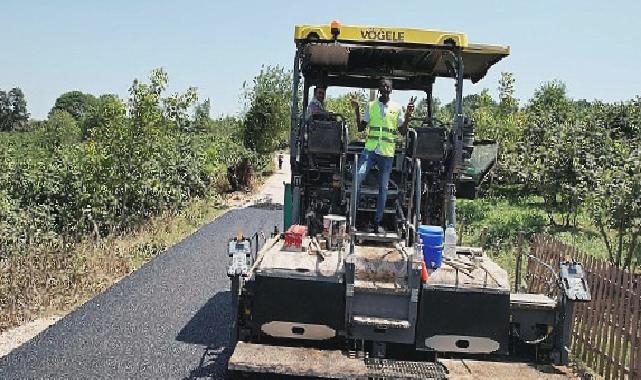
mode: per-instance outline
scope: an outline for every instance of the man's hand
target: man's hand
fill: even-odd
[[[415,108],[415,103],[417,99],[414,95],[413,97],[411,97],[408,103],[405,113],[405,119],[407,120],[411,118],[414,110]]]
[[[411,97],[406,108],[404,120],[402,124],[399,128],[400,131],[402,135],[406,135],[408,128],[409,122],[412,116],[415,106],[414,104],[417,98],[414,96],[412,97]]]

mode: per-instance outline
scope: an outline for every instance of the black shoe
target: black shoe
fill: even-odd
[[[376,233],[379,234],[385,234],[386,232],[385,228],[381,225],[380,224],[376,226]]]
[[[370,223],[367,223],[369,224],[365,227],[365,231],[368,233],[374,233],[376,230],[375,225]]]

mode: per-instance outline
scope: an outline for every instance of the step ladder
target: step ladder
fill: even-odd
[[[376,245],[355,246],[355,251],[346,257],[346,321],[348,325],[348,337],[353,339],[389,343],[397,343],[410,344],[414,342],[420,284],[420,263],[413,254],[413,249],[404,247],[399,241],[393,247]]]

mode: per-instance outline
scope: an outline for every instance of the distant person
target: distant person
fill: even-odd
[[[239,187],[238,178],[237,180],[236,171],[236,165],[229,165],[227,169],[227,177],[231,192],[232,191],[236,191]]]
[[[395,144],[398,130],[404,135],[407,133],[408,125],[414,109],[415,96],[410,99],[404,115],[402,115],[402,109],[399,104],[390,100],[393,85],[391,79],[382,79],[379,83],[379,98],[368,103],[362,121],[360,111],[360,105],[356,97],[352,97],[351,103],[355,111],[356,121],[359,132],[369,128],[364,149],[359,158],[358,171],[358,189],[374,165],[378,166],[378,194],[373,228],[378,233],[384,233],[385,229],[381,224],[387,198],[388,187],[395,151]]]
[[[278,169],[280,170],[282,169],[283,159],[283,155],[284,154],[280,153],[278,155]]]
[[[322,86],[317,86],[314,88],[313,99],[309,102],[306,113],[306,120],[309,121],[313,114],[322,113],[326,112],[325,108],[324,103],[326,92],[326,87]]]

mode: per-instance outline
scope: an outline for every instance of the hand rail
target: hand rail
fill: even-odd
[[[351,194],[350,224],[353,230],[355,230],[356,224],[356,212],[358,203],[358,199],[357,199],[359,183],[358,182],[358,160],[359,154],[354,154],[353,173]]]
[[[353,173],[351,196],[350,219],[350,230],[351,234],[350,245],[350,254],[353,254],[354,250],[355,235],[353,233],[356,229],[356,216],[358,203],[358,199],[357,199],[359,183],[358,182],[358,160],[359,156],[357,152],[354,156]]]
[[[417,148],[418,142],[418,134],[416,130],[412,128],[408,133],[412,132],[413,136],[412,157],[413,159],[416,155]]]
[[[415,159],[415,167],[414,169],[416,174],[415,177],[415,198],[416,196],[415,203],[416,201],[415,210],[415,220],[414,224],[417,231],[420,219],[421,195],[422,176],[421,169],[421,159]]]
[[[413,209],[415,193],[416,168],[414,164],[412,179],[412,185],[413,185],[410,189],[410,193],[408,205],[408,216],[407,214],[408,221],[408,225],[413,219]],[[407,152],[407,146],[411,137],[413,141],[413,152],[411,158],[414,159],[416,151],[417,139],[417,134],[416,130],[412,128],[408,130],[408,133],[406,147]],[[405,176],[405,169],[403,172]]]

